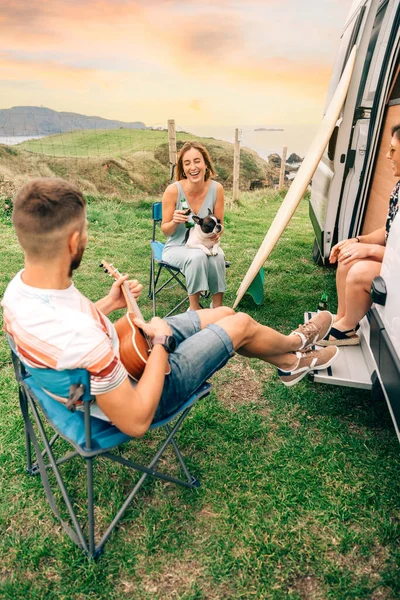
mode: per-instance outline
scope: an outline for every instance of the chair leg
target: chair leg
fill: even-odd
[[[95,544],[95,532],[94,503],[93,476],[93,457],[86,458],[87,474],[88,500],[88,531],[89,551],[91,556],[94,557],[96,549]]]
[[[150,277],[149,281],[148,298],[150,298],[152,297],[153,285],[152,285],[154,274],[154,259],[152,254],[150,264]]]
[[[32,455],[31,438],[28,429],[26,425],[25,419],[24,418],[25,440],[26,464],[26,472],[31,474],[32,468]],[[20,387],[18,391],[19,395],[19,401],[20,405],[25,404],[26,407],[26,399],[21,387]]]
[[[152,286],[152,296],[153,312],[153,316],[156,316],[156,281],[158,281],[159,274],[161,269],[159,268],[156,279],[155,281],[154,262],[154,258],[152,261],[152,280],[151,278]]]
[[[67,509],[73,524],[74,529],[62,518],[53,495],[47,475],[46,468],[41,450],[31,421],[28,412],[28,408],[27,404],[21,403],[21,408],[26,426],[31,440],[34,447],[44,489],[51,508],[54,514],[60,522],[67,534],[76,545],[90,555],[89,550],[70,500],[50,445],[48,441],[37,409],[33,400],[28,395],[29,404],[37,427],[53,472],[56,478],[58,486],[62,494]]]
[[[186,297],[177,305],[170,311],[164,316],[164,318],[169,316],[176,312],[182,305],[188,301],[188,297]]]
[[[174,437],[171,437],[171,444],[173,447],[182,469],[186,476],[189,483],[197,487],[201,486],[199,480],[192,475],[191,475],[187,468],[181,453],[175,441]],[[168,425],[165,425],[165,430],[170,434],[170,429]]]
[[[143,472],[143,474],[125,500],[123,504],[101,539],[98,544],[98,549],[102,548],[134,498],[142,486],[149,474],[156,477],[169,482],[178,484],[184,487],[191,488],[199,487],[201,485],[196,478],[192,477],[185,466],[184,470],[189,482],[183,481],[171,476],[160,473],[154,469],[155,466],[184,420],[191,408],[189,407],[182,413],[175,423],[172,429],[169,428],[169,432],[166,438],[150,462],[147,466],[137,464],[119,455],[113,455],[107,452],[104,453],[103,456],[121,464],[126,465],[136,470]]]

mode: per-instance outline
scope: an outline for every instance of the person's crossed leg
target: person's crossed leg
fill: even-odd
[[[207,309],[198,312],[202,329],[211,324],[218,325],[227,333],[232,342],[234,350],[240,354],[248,357],[261,359],[278,367],[278,374],[283,384],[290,387],[299,381],[311,371],[325,369],[333,362],[338,353],[338,349],[334,346],[313,351],[313,346],[328,334],[333,322],[333,315],[327,311],[322,311],[304,325],[300,325],[296,330],[286,336],[267,326],[261,325],[245,313],[236,313],[228,307],[222,307],[211,310]]]

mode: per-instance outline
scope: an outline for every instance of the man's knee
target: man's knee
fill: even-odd
[[[226,332],[231,338],[234,348],[236,349],[241,347],[251,339],[254,332],[254,328],[255,322],[248,314],[239,312],[240,313],[232,313],[233,311],[227,307],[222,307],[230,311],[227,319],[216,321]]]
[[[245,333],[246,332],[250,332],[254,321],[247,313],[241,312],[237,312],[239,313],[235,313],[235,323],[238,330]]]
[[[215,312],[218,311],[217,315],[218,319],[221,319],[226,317],[235,315],[236,314],[234,310],[231,308],[226,306],[222,306],[214,309]]]

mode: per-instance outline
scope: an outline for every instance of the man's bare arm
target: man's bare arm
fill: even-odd
[[[157,344],[153,348],[139,382],[135,388],[131,386],[128,378],[116,389],[106,393],[97,395],[96,399],[99,407],[119,429],[128,435],[136,437],[141,437],[146,433],[152,421],[160,400],[163,388],[168,359],[168,353],[163,346]],[[155,335],[170,335],[171,331],[167,323],[160,318],[154,318],[147,324],[135,319],[136,324],[140,325],[151,338]]]

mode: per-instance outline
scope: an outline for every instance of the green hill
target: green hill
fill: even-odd
[[[169,182],[169,160],[167,131],[116,129],[114,130],[84,130],[48,136],[40,139],[30,140],[14,146],[0,145],[0,195],[9,195],[26,180],[39,176],[57,176],[76,181],[87,194],[113,196],[124,198],[133,197],[139,194],[161,194]],[[248,190],[254,187],[270,186],[278,181],[278,174],[276,169],[260,158],[256,152],[247,148],[241,148],[240,190]],[[178,152],[186,140],[197,140],[204,144],[210,153],[217,172],[217,179],[228,189],[232,187],[233,160],[233,144],[211,138],[200,138],[188,133],[177,133]]]

